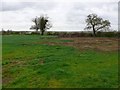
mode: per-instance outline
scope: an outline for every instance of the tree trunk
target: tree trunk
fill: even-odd
[[[36,30],[36,33],[40,33],[38,31],[38,27]]]
[[[38,28],[37,27],[36,32],[38,32]]]
[[[96,36],[96,31],[94,25],[93,26],[93,34],[95,38]]]
[[[45,34],[44,33],[44,31],[41,31],[41,35]]]

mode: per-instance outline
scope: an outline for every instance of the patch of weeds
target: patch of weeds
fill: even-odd
[[[16,78],[15,82],[14,80],[12,84],[14,85],[21,84],[19,83],[27,80],[27,76],[20,76],[22,77]]]
[[[65,63],[61,66],[66,67],[64,66],[69,66],[69,64]]]
[[[60,47],[56,47],[56,49],[62,49]]]
[[[57,79],[68,78],[66,77],[71,76],[71,73],[68,71],[62,68],[57,68],[56,70],[52,72],[52,77]]]
[[[17,73],[19,73],[18,67],[14,67],[10,69],[10,73],[12,74]]]
[[[34,59],[29,61],[28,64],[29,65],[39,65],[44,63],[44,60],[40,58],[41,59]]]
[[[74,42],[74,40],[61,40],[61,42]]]
[[[2,65],[6,65],[12,62],[9,61],[7,60],[5,61],[4,62],[3,60]]]

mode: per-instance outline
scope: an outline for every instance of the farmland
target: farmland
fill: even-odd
[[[29,35],[3,35],[2,40],[2,73],[3,88],[102,88],[114,88],[118,87],[118,39],[116,38],[108,38],[98,37],[94,38],[92,37],[66,38],[59,38],[56,36],[51,36]]]

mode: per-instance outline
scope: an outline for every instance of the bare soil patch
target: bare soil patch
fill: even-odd
[[[91,37],[79,37],[77,38],[58,38],[61,40],[73,40],[73,42],[43,42],[44,44],[53,45],[60,45],[71,46],[76,48],[80,50],[93,49],[103,51],[117,51],[119,48],[118,43],[119,39],[117,38],[102,38],[104,37],[100,38],[96,37],[97,38]]]
[[[84,50],[87,49],[93,49],[103,51],[115,51],[119,49],[118,44],[118,38],[94,38],[88,37],[86,38],[60,38],[64,40],[64,39],[67,40],[74,40],[74,42],[70,42],[64,43],[63,44],[68,46],[72,46],[76,48]]]

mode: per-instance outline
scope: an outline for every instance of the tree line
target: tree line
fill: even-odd
[[[110,21],[108,20],[102,20],[104,19],[100,17],[96,14],[89,14],[86,19],[85,22],[86,20],[86,25],[85,30],[91,30],[91,28],[93,32],[93,36],[96,36],[97,32],[101,30],[107,30],[105,31],[109,30],[110,25]],[[40,34],[43,35],[46,30],[51,28],[52,26],[51,22],[50,21],[48,16],[42,15],[39,17],[37,17],[32,20],[32,22],[35,24],[31,26],[30,29],[35,29],[37,33],[38,32],[40,31]]]

